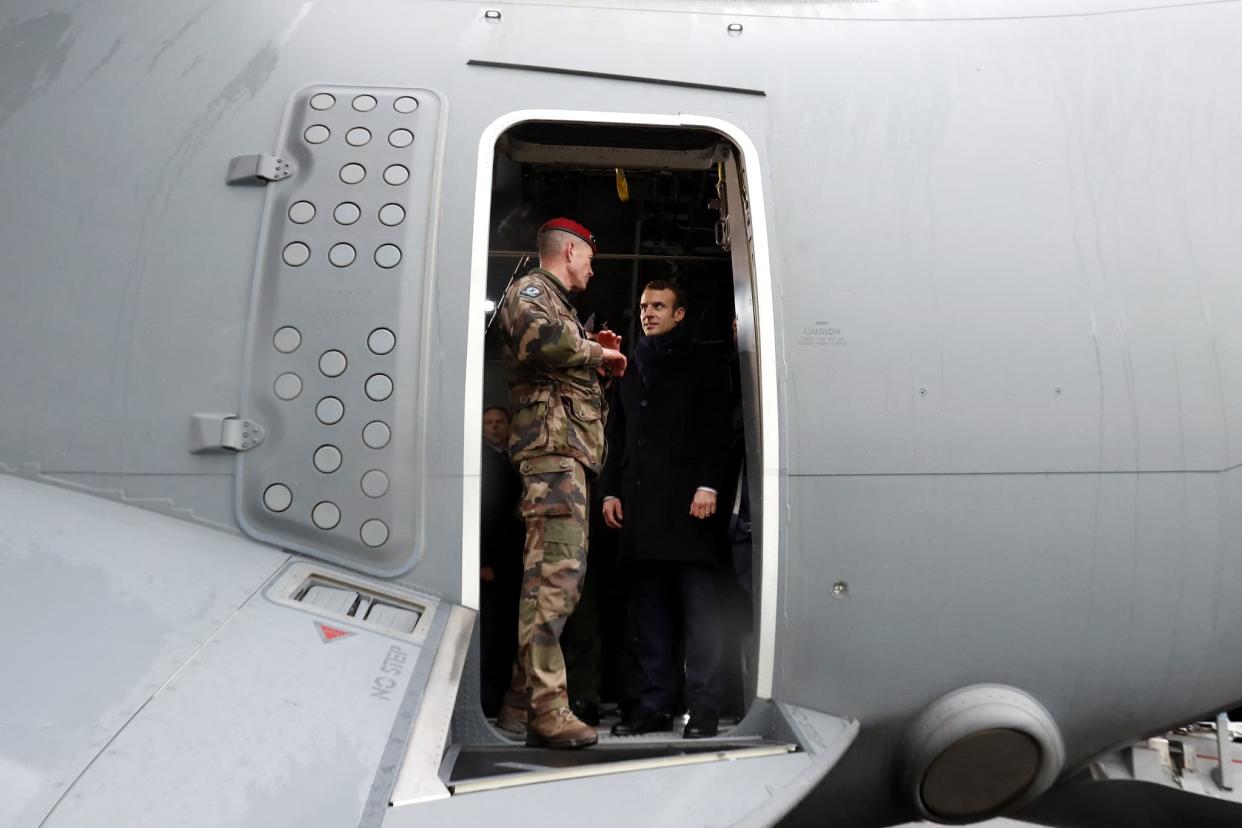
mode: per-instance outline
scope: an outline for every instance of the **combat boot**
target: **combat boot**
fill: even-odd
[[[527,733],[528,711],[509,704],[502,704],[494,724],[508,738],[519,740]]]
[[[559,707],[533,717],[527,723],[526,747],[545,747],[555,749],[574,749],[587,747],[596,744],[598,740],[596,729],[584,723],[575,716],[569,708]]]

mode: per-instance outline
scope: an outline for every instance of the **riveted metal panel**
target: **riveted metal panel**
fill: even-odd
[[[420,318],[429,259],[441,101],[426,89],[314,86],[296,93],[284,120],[276,154],[293,162],[295,175],[269,185],[257,258],[242,411],[268,431],[264,444],[238,458],[237,507],[239,524],[254,537],[372,573],[390,575],[408,569],[419,557],[422,451],[417,436]]]

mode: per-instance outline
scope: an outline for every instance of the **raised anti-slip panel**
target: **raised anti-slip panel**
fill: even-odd
[[[293,161],[294,175],[268,185],[252,305],[242,412],[265,428],[267,437],[259,447],[238,455],[237,504],[239,525],[255,538],[380,575],[403,572],[418,560],[422,461],[414,427],[418,402],[418,329],[426,270],[441,106],[435,93],[422,89],[316,86],[297,93],[286,116],[276,154]]]

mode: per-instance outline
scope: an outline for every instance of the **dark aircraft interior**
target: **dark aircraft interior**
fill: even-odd
[[[590,286],[573,298],[581,320],[621,333],[627,356],[641,335],[637,307],[642,286],[653,279],[673,280],[686,289],[689,307],[685,321],[696,341],[708,342],[728,353],[735,350],[734,264],[726,245],[718,183],[726,171],[719,158],[728,141],[707,130],[527,122],[509,129],[497,143],[493,176],[487,293],[489,311],[501,298],[511,278],[538,264],[535,235],[541,223],[558,216],[572,217],[589,227],[599,241]],[[570,697],[598,695],[602,710],[600,737],[627,707],[637,703],[638,667],[633,650],[633,613],[627,612],[627,572],[616,562],[619,533],[603,525],[598,493],[593,495],[588,572],[584,594],[561,639],[568,666]],[[755,636],[752,629],[759,573],[758,556],[754,554],[754,592],[743,586],[733,559],[747,554],[731,550],[727,523],[736,510],[736,487],[719,495],[718,516],[722,521],[720,584],[725,642],[722,680],[728,702],[721,718],[721,735],[744,716],[754,694]],[[486,340],[483,399],[485,406],[509,406],[498,331],[491,330]],[[756,400],[756,389],[744,389],[736,367],[731,373],[735,407],[734,476],[740,469],[745,449],[741,415]],[[670,752],[681,749],[678,732],[666,733]],[[484,589],[481,613],[497,612]],[[484,714],[493,717],[495,700],[483,699]]]

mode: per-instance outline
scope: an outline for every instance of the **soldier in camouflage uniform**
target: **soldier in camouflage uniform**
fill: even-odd
[[[588,479],[597,476],[603,463],[605,406],[600,376],[623,374],[626,360],[619,351],[620,337],[606,330],[593,338],[585,332],[569,299],[569,293],[584,290],[592,275],[591,260],[595,251],[594,238],[584,226],[567,219],[554,219],[539,229],[540,265],[513,283],[497,309],[503,339],[505,367],[514,408],[509,449],[523,479],[521,510],[526,526],[523,581],[518,623],[518,651],[511,685],[497,719],[497,726],[515,736],[525,732],[527,745],[560,748],[586,747],[597,742],[596,730],[577,719],[569,709],[564,661],[559,642],[561,632],[579,597],[586,566],[589,492]]]

